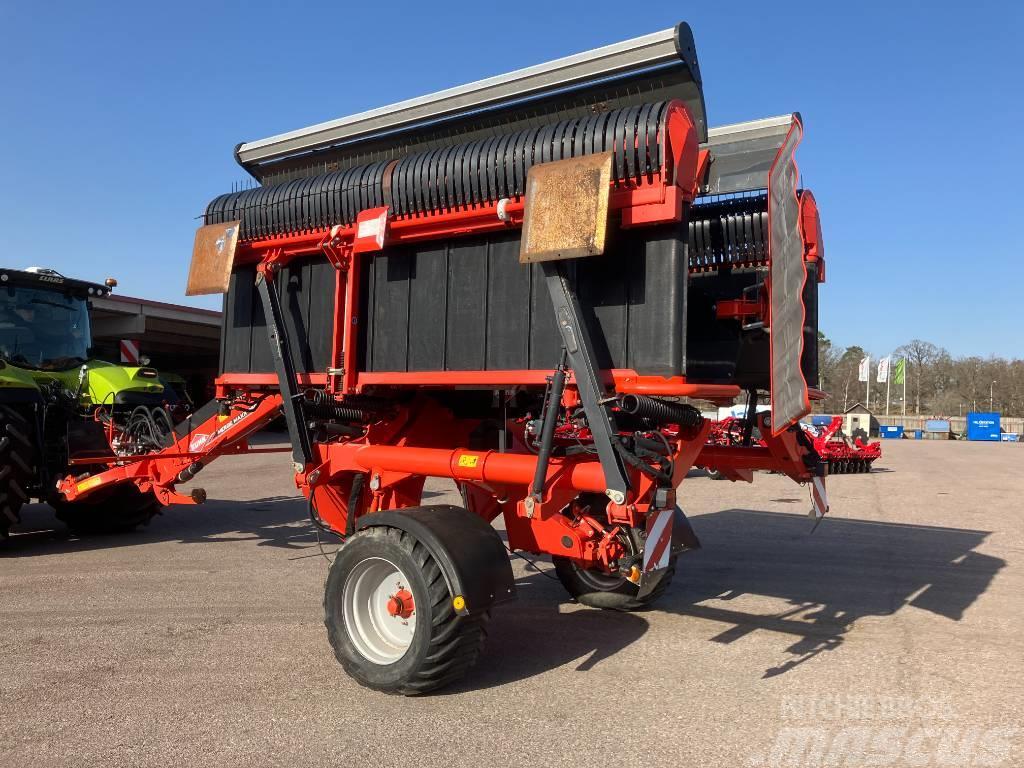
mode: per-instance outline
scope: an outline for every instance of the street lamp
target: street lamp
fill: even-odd
[[[994,412],[994,386],[997,381],[992,381],[990,385],[990,412]]]

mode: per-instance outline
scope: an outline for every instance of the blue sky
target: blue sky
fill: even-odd
[[[829,278],[822,294],[821,328],[840,345],[861,344],[878,356],[913,337],[926,338],[959,354],[1023,356],[1021,298],[1024,285],[1021,238],[1024,231],[1020,35],[1024,16],[1018,3],[656,3],[415,3],[232,3],[30,4],[0,0],[0,248],[7,266],[47,265],[83,278],[118,277],[121,293],[181,303],[196,220],[208,200],[244,177],[231,155],[236,144],[668,27],[684,18],[694,27],[711,125],[801,110],[808,130],[797,159],[822,208]],[[217,298],[191,301],[216,308]]]

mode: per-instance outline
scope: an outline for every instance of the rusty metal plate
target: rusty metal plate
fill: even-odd
[[[188,296],[221,293],[227,293],[237,244],[240,221],[206,225],[198,228],[196,233],[186,292]]]
[[[535,165],[529,170],[526,187],[526,199],[520,256],[521,263],[577,258],[601,254],[604,250],[607,230],[611,175],[612,153],[606,153]]]

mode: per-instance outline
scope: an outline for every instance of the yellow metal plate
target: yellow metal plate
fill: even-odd
[[[240,221],[225,222],[227,223],[205,225],[197,229],[185,295],[197,295],[227,293],[236,250]]]
[[[610,193],[612,154],[608,153],[558,161],[533,166],[528,173],[520,261],[526,263],[593,256],[604,252],[608,220],[608,205]]]

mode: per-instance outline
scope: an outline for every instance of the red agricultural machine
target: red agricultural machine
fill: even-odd
[[[824,466],[798,422],[816,394],[817,285],[824,277],[820,229],[814,197],[800,188],[794,154],[804,128],[798,114],[707,130],[701,77],[690,28],[682,23],[674,29],[237,147],[236,158],[261,185],[219,196],[208,205],[193,257],[189,292],[225,292],[221,371],[215,399],[178,427],[169,446],[160,452],[109,458],[103,471],[64,479],[60,489],[71,500],[129,481],[166,504],[201,502],[204,492],[179,490],[218,455],[250,451],[245,438],[284,412],[297,485],[308,499],[311,522],[343,540],[326,581],[325,622],[337,658],[358,682],[379,690],[411,694],[437,689],[462,675],[477,659],[492,607],[515,596],[505,542],[491,523],[501,517],[509,550],[549,555],[569,595],[585,605],[624,610],[646,607],[668,588],[679,554],[700,544],[676,499],[681,482],[695,463],[737,474],[768,468],[810,485],[817,514],[824,514]],[[757,416],[762,444],[705,445],[711,425],[683,397],[727,403],[744,394],[752,407],[767,394],[773,409]],[[461,506],[422,506],[427,477],[454,479],[463,499]]]
[[[834,416],[828,425],[818,426],[801,422],[801,426],[812,443],[815,452],[828,468],[828,474],[843,474],[866,473],[871,471],[871,464],[881,456],[881,443],[865,443],[859,438],[851,439],[842,433],[843,420],[842,416]],[[707,443],[711,446],[734,446],[757,445],[763,447],[767,446],[755,422],[743,417],[728,417],[712,424],[708,434]],[[709,469],[709,474],[715,479],[750,479],[750,476],[728,476],[719,470]]]
[[[829,474],[867,473],[871,471],[871,466],[881,455],[881,443],[864,442],[860,437],[851,439],[842,432],[843,416],[835,416],[827,426],[804,426],[805,430],[812,439],[815,450],[828,467]]]

